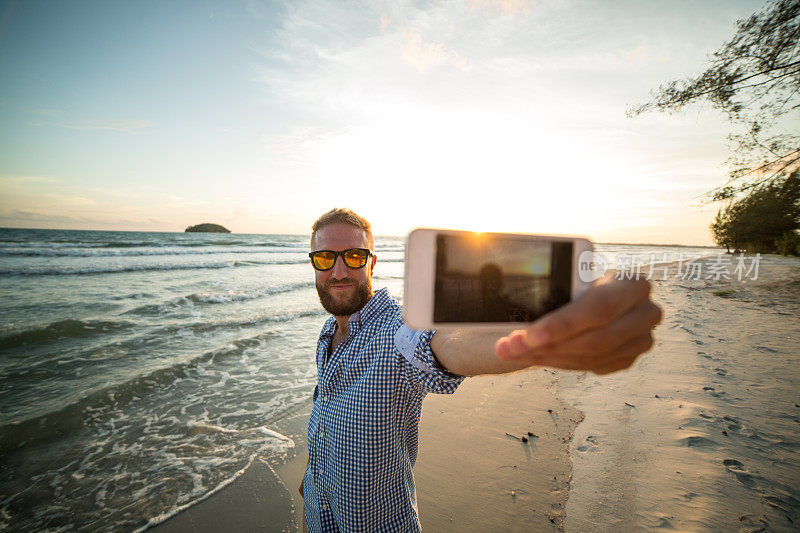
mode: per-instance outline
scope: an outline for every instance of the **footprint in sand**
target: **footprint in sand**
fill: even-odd
[[[741,421],[734,417],[726,415],[722,418],[728,422],[728,429],[733,430],[739,430],[743,427]]]
[[[704,391],[709,392],[710,395],[717,398],[722,398],[726,396],[726,393],[723,391],[716,391],[715,387],[708,386],[704,386],[703,389]]]
[[[765,346],[761,346],[757,345],[758,346],[754,346],[754,348],[764,353],[778,353],[778,351],[771,348],[769,348]]]
[[[755,476],[751,475],[740,461],[733,459],[723,459],[723,464],[727,470],[735,475],[738,481],[749,487],[756,485],[756,480]]]
[[[800,502],[796,499],[791,496],[787,496],[786,498],[782,498],[773,496],[766,496],[764,499],[765,503],[783,512],[788,516],[790,513],[789,509],[796,509],[800,506]]]
[[[586,443],[582,444],[576,448],[579,452],[591,451],[596,451],[596,447],[598,446],[598,441],[596,436],[591,435],[586,438]]]
[[[718,443],[710,439],[700,436],[691,436],[680,440],[679,442],[688,447],[695,448],[715,448],[720,447]]]

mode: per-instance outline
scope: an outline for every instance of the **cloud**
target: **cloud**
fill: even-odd
[[[91,205],[96,205],[95,201],[89,198],[76,196],[69,196],[53,193],[44,193],[43,197],[56,202],[61,206],[66,207],[75,207]]]
[[[71,123],[53,122],[41,122],[32,124],[35,126],[53,126],[68,129],[84,131],[101,130],[128,132],[132,133],[141,130],[149,128],[155,125],[152,121],[133,119],[109,120],[93,120],[89,119]]]
[[[514,14],[529,10],[534,2],[534,0],[470,0],[470,6],[475,9],[490,10],[497,11],[508,14]]]
[[[87,222],[89,219],[60,215],[53,215],[30,211],[18,210],[18,209],[7,211],[3,209],[0,209],[0,220],[19,222],[23,223],[28,222]]]
[[[25,185],[39,183],[54,183],[60,180],[51,177],[41,176],[27,176],[21,175],[19,176],[0,176],[0,187],[8,187]]]
[[[406,62],[418,69],[420,72],[424,72],[431,68],[451,65],[461,70],[466,70],[470,67],[468,61],[460,57],[458,53],[447,48],[444,43],[438,42],[423,42],[420,34],[407,32],[402,32],[404,42],[402,48],[402,56]]]
[[[115,197],[130,200],[138,200],[146,197],[150,197],[150,195],[144,194],[142,190],[143,188],[140,184],[135,187],[121,188],[103,188],[93,187],[85,189],[89,192],[95,193],[95,195]]]
[[[18,209],[8,210],[0,208],[0,222],[15,227],[31,227],[47,225],[56,225],[64,229],[108,229],[135,228],[157,230],[164,227],[165,223],[149,217],[145,222],[139,219],[110,218],[106,219],[97,217],[85,216],[76,216],[44,213],[32,210],[22,210]]]
[[[265,140],[269,146],[274,152],[291,156],[301,154],[317,144],[326,137],[318,127],[300,126],[291,126],[288,133],[265,136]]]

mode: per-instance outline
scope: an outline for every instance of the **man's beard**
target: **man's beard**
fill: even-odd
[[[315,285],[322,305],[325,310],[335,316],[348,316],[357,312],[371,299],[372,295],[371,279],[368,278],[364,283],[360,284],[351,279],[329,280],[323,284],[316,282]],[[353,293],[347,300],[343,301],[336,300],[329,291],[329,286],[337,284],[345,284],[350,283],[356,289]]]

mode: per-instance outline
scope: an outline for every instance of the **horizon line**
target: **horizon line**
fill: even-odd
[[[0,227],[0,230],[19,230],[42,231],[79,231],[131,233],[142,233],[175,234],[194,233],[196,232],[176,231],[131,230],[109,230],[87,229],[42,228],[12,227]],[[649,246],[668,247],[717,248],[721,249],[723,247],[716,245],[688,244],[660,243],[636,242],[612,242],[590,241],[594,244],[605,245],[630,245]],[[235,233],[197,232],[218,235],[273,235],[306,237],[310,236],[311,232],[305,233]],[[374,234],[374,237],[404,238],[407,235]]]

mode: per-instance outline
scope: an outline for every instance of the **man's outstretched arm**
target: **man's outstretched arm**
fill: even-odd
[[[439,363],[450,372],[464,376],[507,373],[533,366],[574,370],[582,370],[605,374],[630,367],[639,356],[653,346],[652,328],[661,321],[661,309],[650,300],[650,282],[643,280],[617,280],[611,274],[595,283],[577,299],[535,321],[525,329],[517,330],[499,339],[484,330],[471,330],[437,331],[432,340],[431,347]]]

